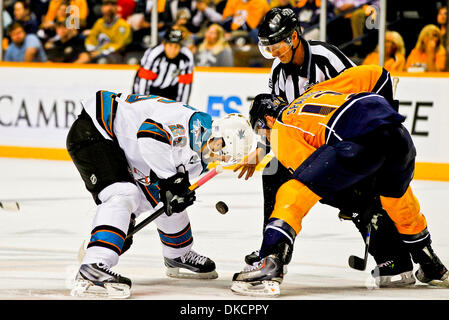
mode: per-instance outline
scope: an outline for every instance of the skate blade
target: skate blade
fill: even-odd
[[[428,284],[432,286],[443,288],[449,288],[449,279],[447,279],[443,281],[439,280],[431,280]]]
[[[233,281],[231,288],[231,291],[237,294],[249,296],[264,297],[278,297],[280,294],[280,286],[279,282],[275,281],[263,281],[255,283],[251,283],[240,281]]]
[[[200,273],[193,272],[187,269],[183,269],[180,272],[180,268],[173,268],[167,267],[166,272],[167,277],[182,279],[214,279],[218,278],[218,274],[215,270],[210,272]]]
[[[444,280],[432,280],[428,282],[429,285],[444,288],[449,288],[449,271],[445,273],[442,278]]]
[[[384,276],[376,277],[375,280],[376,284],[378,288],[393,288],[409,286],[413,285],[417,282],[413,274],[413,270],[408,272],[404,272],[398,275],[392,276]]]
[[[71,291],[71,296],[78,297],[90,297],[97,298],[101,297],[106,298],[120,299],[124,299],[130,297],[130,288],[127,284],[112,283],[108,283],[104,284],[104,287],[97,285],[90,281],[86,280],[77,280],[74,286]]]

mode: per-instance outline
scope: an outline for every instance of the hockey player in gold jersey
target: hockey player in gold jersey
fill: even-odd
[[[359,224],[362,229],[376,224],[375,215],[384,211],[391,219],[414,262],[421,266],[415,275],[421,282],[438,285],[449,286],[448,271],[433,251],[425,217],[420,211],[420,206],[410,187],[410,183],[413,178],[416,152],[412,139],[402,123],[405,119],[384,97],[374,92],[381,90],[383,68],[370,66],[350,68],[335,78],[315,85],[289,105],[270,94],[260,94],[255,98],[250,110],[250,122],[256,133],[267,136],[276,157],[292,174],[291,179],[285,182],[277,192],[275,206],[266,226],[260,252],[261,261],[234,275],[232,290],[239,293],[248,294],[266,293],[275,295],[280,293],[279,287],[284,275],[284,267],[290,262],[295,238],[302,229],[302,220],[319,200],[348,212],[355,212],[360,218]],[[406,281],[412,278],[412,269],[403,275]],[[258,283],[263,285],[261,292],[257,289]],[[362,197],[353,195],[362,193]]]

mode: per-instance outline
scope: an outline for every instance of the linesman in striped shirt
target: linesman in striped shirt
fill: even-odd
[[[141,65],[136,74],[132,90],[134,94],[147,95],[156,95],[171,99],[179,102],[188,103],[191,91],[193,81],[194,59],[192,52],[186,47],[181,44],[183,37],[181,30],[172,28],[167,31],[161,44],[155,47],[146,50],[141,60]]]
[[[307,41],[301,37],[299,21],[291,9],[272,8],[265,16],[259,27],[259,48],[263,56],[268,59],[275,59],[272,65],[269,81],[269,86],[271,93],[289,104],[313,85],[335,77],[355,64],[333,45],[318,41]],[[378,264],[374,273],[378,276],[390,276],[402,273],[413,267],[410,257],[399,238],[392,221],[388,217],[384,217],[383,223],[387,227],[379,228],[382,232],[376,231],[378,235],[371,238],[371,253]],[[265,168],[262,177],[264,200],[264,230],[270,216],[273,211],[277,192],[280,186],[291,178],[291,173],[274,157]],[[238,177],[242,178],[246,174],[245,179],[251,178],[257,165],[270,150],[270,144],[266,141],[258,144],[257,149],[249,155],[246,161],[236,166],[234,172],[240,171]],[[374,87],[369,89],[373,92],[381,95],[398,110],[397,102],[393,98],[393,92],[390,74],[384,69]],[[257,251],[246,257],[247,263],[251,264],[259,259]],[[394,268],[383,268],[384,262],[393,261]],[[405,281],[394,285],[406,285],[410,283]],[[389,283],[380,283],[380,286],[388,286]],[[342,217],[351,221],[351,217]],[[353,221],[362,233],[357,223]]]

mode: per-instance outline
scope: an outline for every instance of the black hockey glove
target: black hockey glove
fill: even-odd
[[[185,173],[180,172],[169,178],[159,180],[160,194],[161,199],[164,205],[166,214],[169,216],[174,213],[181,212],[194,203],[195,199],[196,201],[195,191],[189,190],[190,183],[189,181],[188,172],[183,172]]]

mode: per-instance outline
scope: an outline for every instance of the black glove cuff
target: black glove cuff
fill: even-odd
[[[174,195],[180,195],[186,192],[190,185],[189,176],[187,171],[185,172],[179,172],[174,175],[173,176],[166,179],[160,179],[159,181],[159,185],[161,192],[162,193],[168,191],[169,191]]]

